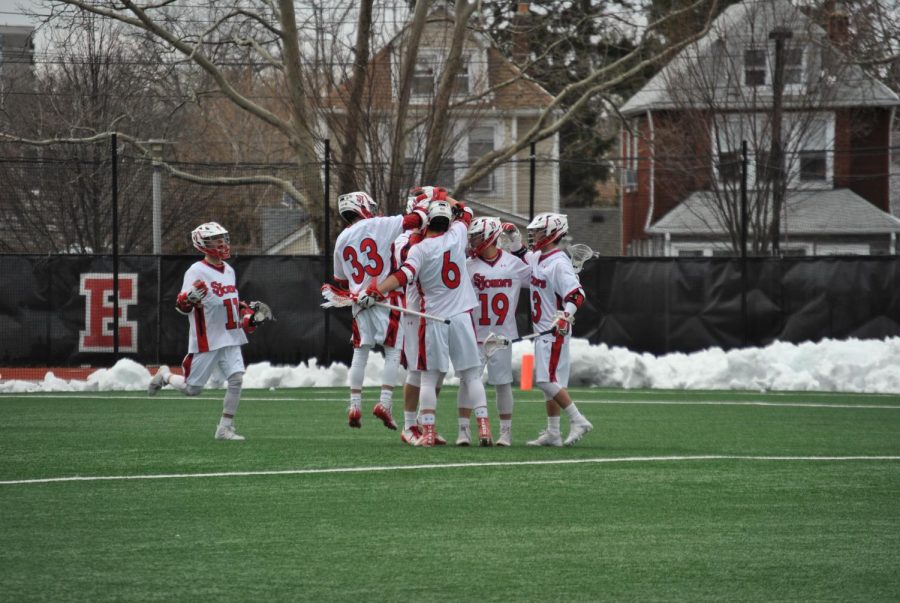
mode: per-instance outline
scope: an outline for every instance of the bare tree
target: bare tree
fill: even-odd
[[[477,2],[457,2],[447,62],[443,63],[435,100],[427,115],[407,113],[412,71],[431,2],[418,2],[407,29],[405,12],[393,5],[380,7],[368,1],[356,12],[354,3],[310,1],[301,5],[289,0],[233,0],[194,4],[100,0],[64,0],[51,3],[55,15],[89,14],[118,23],[155,44],[160,62],[178,72],[168,93],[181,97],[193,113],[205,117],[201,126],[184,125],[187,132],[215,128],[233,133],[254,123],[262,138],[284,141],[273,146],[297,166],[301,179],[262,174],[228,177],[199,175],[167,162],[163,167],[172,175],[193,183],[237,185],[254,184],[276,186],[305,206],[317,226],[321,222],[324,185],[320,172],[325,124],[347,123],[338,146],[341,186],[362,185],[380,192],[390,208],[397,206],[405,177],[407,156],[405,146],[416,129],[423,130],[425,176],[432,175],[456,140],[446,127],[453,115],[471,114],[479,101],[492,93],[491,88],[463,98],[449,94],[461,63],[457,55],[468,28],[476,27]],[[696,0],[658,20],[645,25],[636,13],[628,27],[635,39],[632,51],[560,88],[530,128],[508,144],[483,155],[455,183],[455,192],[462,196],[481,179],[536,141],[552,136],[585,106],[656,64],[667,61],[676,51],[697,39],[706,28],[672,44],[660,44],[659,27],[688,10],[714,14],[717,0]],[[361,86],[372,87],[379,81],[366,60],[370,47],[402,37],[404,54],[395,103],[387,112],[358,102]],[[85,134],[85,139],[115,132],[141,153],[151,154],[141,135],[135,135],[112,120]],[[336,91],[350,82],[350,93],[338,116],[333,101]],[[364,181],[354,168],[364,148],[369,167]],[[511,80],[528,77],[528,62],[509,80],[495,83],[493,87],[510,85]],[[193,151],[178,150],[178,154],[196,156],[207,146],[201,138]],[[241,156],[239,136],[232,136],[232,156]],[[225,104],[238,109],[226,123]],[[621,13],[604,17],[623,20]],[[398,22],[402,30],[389,31]],[[350,23],[356,29],[348,36]]]

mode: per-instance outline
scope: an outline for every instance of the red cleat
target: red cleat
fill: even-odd
[[[493,441],[488,417],[476,418],[478,429],[479,446],[484,447],[489,447],[493,446]]]
[[[351,428],[361,428],[361,409],[357,406],[350,406],[348,410],[348,423]]]
[[[421,431],[417,425],[413,425],[411,428],[406,429],[401,432],[401,441],[409,445],[414,446],[421,436]]]
[[[425,447],[431,447],[435,446],[435,429],[434,425],[422,425],[422,434],[414,446]]]
[[[380,403],[373,408],[373,415],[380,419],[383,422],[384,426],[391,430],[397,430],[397,426],[392,417],[391,410]]]
[[[447,440],[442,436],[436,432],[435,433],[435,439],[434,437],[435,442],[434,442],[436,446],[437,446],[447,445]]]

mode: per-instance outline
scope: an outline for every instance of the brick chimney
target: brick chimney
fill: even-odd
[[[530,24],[529,2],[519,2],[517,6],[517,11],[513,18],[512,29],[512,59],[515,64],[521,66],[528,62],[530,46],[528,40]]]
[[[827,30],[830,41],[839,49],[846,49],[849,43],[849,15],[843,2],[839,0],[830,0],[826,5]]]

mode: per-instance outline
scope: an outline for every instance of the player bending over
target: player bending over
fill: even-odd
[[[415,445],[434,446],[436,433],[435,420],[437,385],[449,369],[450,361],[459,377],[463,396],[472,402],[479,428],[480,445],[493,445],[487,413],[486,398],[480,375],[481,369],[471,312],[477,303],[465,266],[465,251],[467,243],[467,229],[472,217],[471,211],[438,191],[428,209],[428,224],[425,239],[410,249],[407,259],[399,269],[379,284],[370,286],[358,301],[360,306],[369,307],[397,287],[416,282],[427,313],[448,318],[451,324],[429,320],[419,332],[418,353],[416,359],[409,359],[421,373],[420,403],[422,434]],[[454,213],[460,218],[453,222]]]
[[[182,363],[184,376],[171,374],[167,366],[161,366],[150,382],[147,393],[152,396],[167,384],[189,396],[196,396],[201,392],[217,366],[228,381],[223,404],[223,412],[215,433],[215,439],[239,441],[246,439],[234,431],[234,418],[239,405],[245,368],[240,347],[247,343],[246,333],[253,333],[259,323],[272,317],[267,305],[257,302],[240,302],[234,269],[224,261],[230,257],[229,232],[216,222],[200,224],[190,235],[194,246],[205,258],[193,264],[185,273],[182,288],[176,299],[176,310],[188,316],[190,324],[188,352]]]

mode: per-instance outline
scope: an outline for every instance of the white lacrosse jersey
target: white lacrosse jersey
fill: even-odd
[[[404,216],[376,217],[360,220],[344,229],[339,235],[335,244],[333,262],[334,278],[338,281],[347,281],[349,290],[356,295],[364,292],[371,282],[381,282],[392,272],[392,245],[403,230]]]
[[[478,303],[474,313],[477,340],[480,344],[492,332],[510,339],[518,338],[518,333],[515,315],[521,288],[530,286],[532,268],[520,258],[500,250],[498,255],[490,261],[476,256],[467,260],[467,267]]]
[[[565,298],[574,293],[584,295],[580,282],[572,267],[571,260],[562,249],[558,248],[544,254],[537,252],[528,252],[524,259],[532,269],[530,291],[531,315],[534,332],[546,331],[552,327],[554,314],[565,307]]]
[[[476,306],[476,299],[466,267],[467,227],[464,222],[454,221],[447,232],[435,237],[427,237],[411,248],[402,267],[409,280],[407,287],[407,305],[413,309],[409,304],[409,290],[416,286],[421,297],[420,308],[424,312],[445,318],[449,318],[457,314],[469,311]]]
[[[189,291],[196,280],[201,279],[207,284],[208,292],[202,303],[196,306],[189,315],[190,326],[188,353],[208,352],[229,346],[246,344],[248,340],[240,324],[239,299],[235,273],[232,267],[225,262],[220,266],[213,266],[204,259],[193,264],[185,273],[181,292]]]

